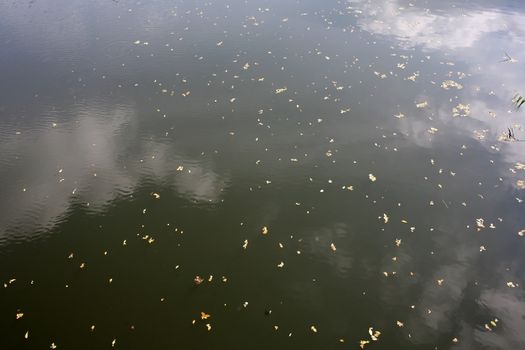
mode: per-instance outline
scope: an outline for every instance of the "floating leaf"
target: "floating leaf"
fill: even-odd
[[[373,327],[369,327],[369,329],[368,331],[370,336],[373,341],[377,341],[379,337],[381,334],[381,332],[373,330]]]
[[[416,103],[416,107],[421,109],[426,107],[428,106],[428,102],[426,101],[422,101],[424,102]]]
[[[364,349],[366,345],[370,343],[370,341],[368,340],[360,340],[359,344],[360,344],[361,349]]]

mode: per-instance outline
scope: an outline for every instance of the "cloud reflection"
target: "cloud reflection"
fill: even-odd
[[[152,142],[143,137],[138,126],[138,117],[133,103],[113,105],[94,99],[65,111],[59,119],[68,120],[61,123],[48,122],[21,135],[12,136],[2,142],[10,149],[8,157],[18,157],[18,161],[5,166],[3,171],[16,174],[18,186],[7,186],[3,189],[0,216],[4,228],[1,241],[5,241],[11,235],[24,239],[39,233],[38,228],[49,228],[76,202],[89,203],[91,208],[101,208],[122,193],[130,193],[143,182],[167,184],[183,197],[193,201],[215,202],[219,201],[228,182],[227,178],[216,173],[211,162],[200,159],[193,159],[170,143]],[[130,149],[139,149],[136,153],[130,154]],[[151,159],[153,153],[156,159]],[[185,169],[180,171],[180,165]]]

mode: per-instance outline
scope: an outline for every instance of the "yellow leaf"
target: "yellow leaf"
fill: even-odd
[[[367,340],[360,340],[360,345],[361,349],[364,349],[365,345],[369,344],[371,342]]]

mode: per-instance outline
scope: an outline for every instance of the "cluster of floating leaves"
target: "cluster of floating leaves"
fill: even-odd
[[[465,117],[470,115],[470,108],[469,104],[463,104],[461,103],[454,107],[453,108],[452,113],[453,117]]]
[[[448,89],[454,88],[458,89],[458,90],[463,88],[463,86],[455,81],[451,80],[445,80],[441,85],[442,88],[446,90],[450,90]]]

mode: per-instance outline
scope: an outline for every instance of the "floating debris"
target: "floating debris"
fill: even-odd
[[[483,218],[480,218],[476,219],[476,223],[477,229],[479,232],[480,230],[485,228],[484,221],[484,219]]]
[[[505,132],[499,137],[500,141],[517,141],[517,140],[514,133],[514,129],[509,127],[506,132]]]
[[[375,332],[373,329],[373,327],[369,327],[369,329],[368,331],[370,336],[373,341],[377,341],[379,337],[381,334],[382,333],[376,330]]]
[[[359,343],[361,349],[364,349],[366,345],[370,343],[370,341],[368,340],[360,340]]]
[[[484,327],[487,331],[493,331],[493,328],[497,327],[499,320],[496,318],[492,319],[494,320],[490,320],[490,322],[485,324]]]
[[[513,97],[512,102],[515,106],[517,110],[519,110],[521,106],[525,103],[525,98],[518,94],[517,94]]]
[[[416,107],[420,109],[427,107],[428,107],[428,102],[426,101],[422,101],[424,102],[416,103]]]
[[[519,61],[515,59],[510,56],[509,56],[507,52],[505,52],[504,55],[505,55],[501,61],[498,62],[502,63],[500,62],[511,63],[516,63]]]
[[[470,115],[470,105],[468,104],[461,104],[461,103],[452,109],[452,113],[453,117],[465,117]]]
[[[460,84],[452,80],[445,80],[441,85],[442,88],[446,90],[448,90],[452,88],[454,88],[458,89],[458,90],[463,88],[464,87]]]

